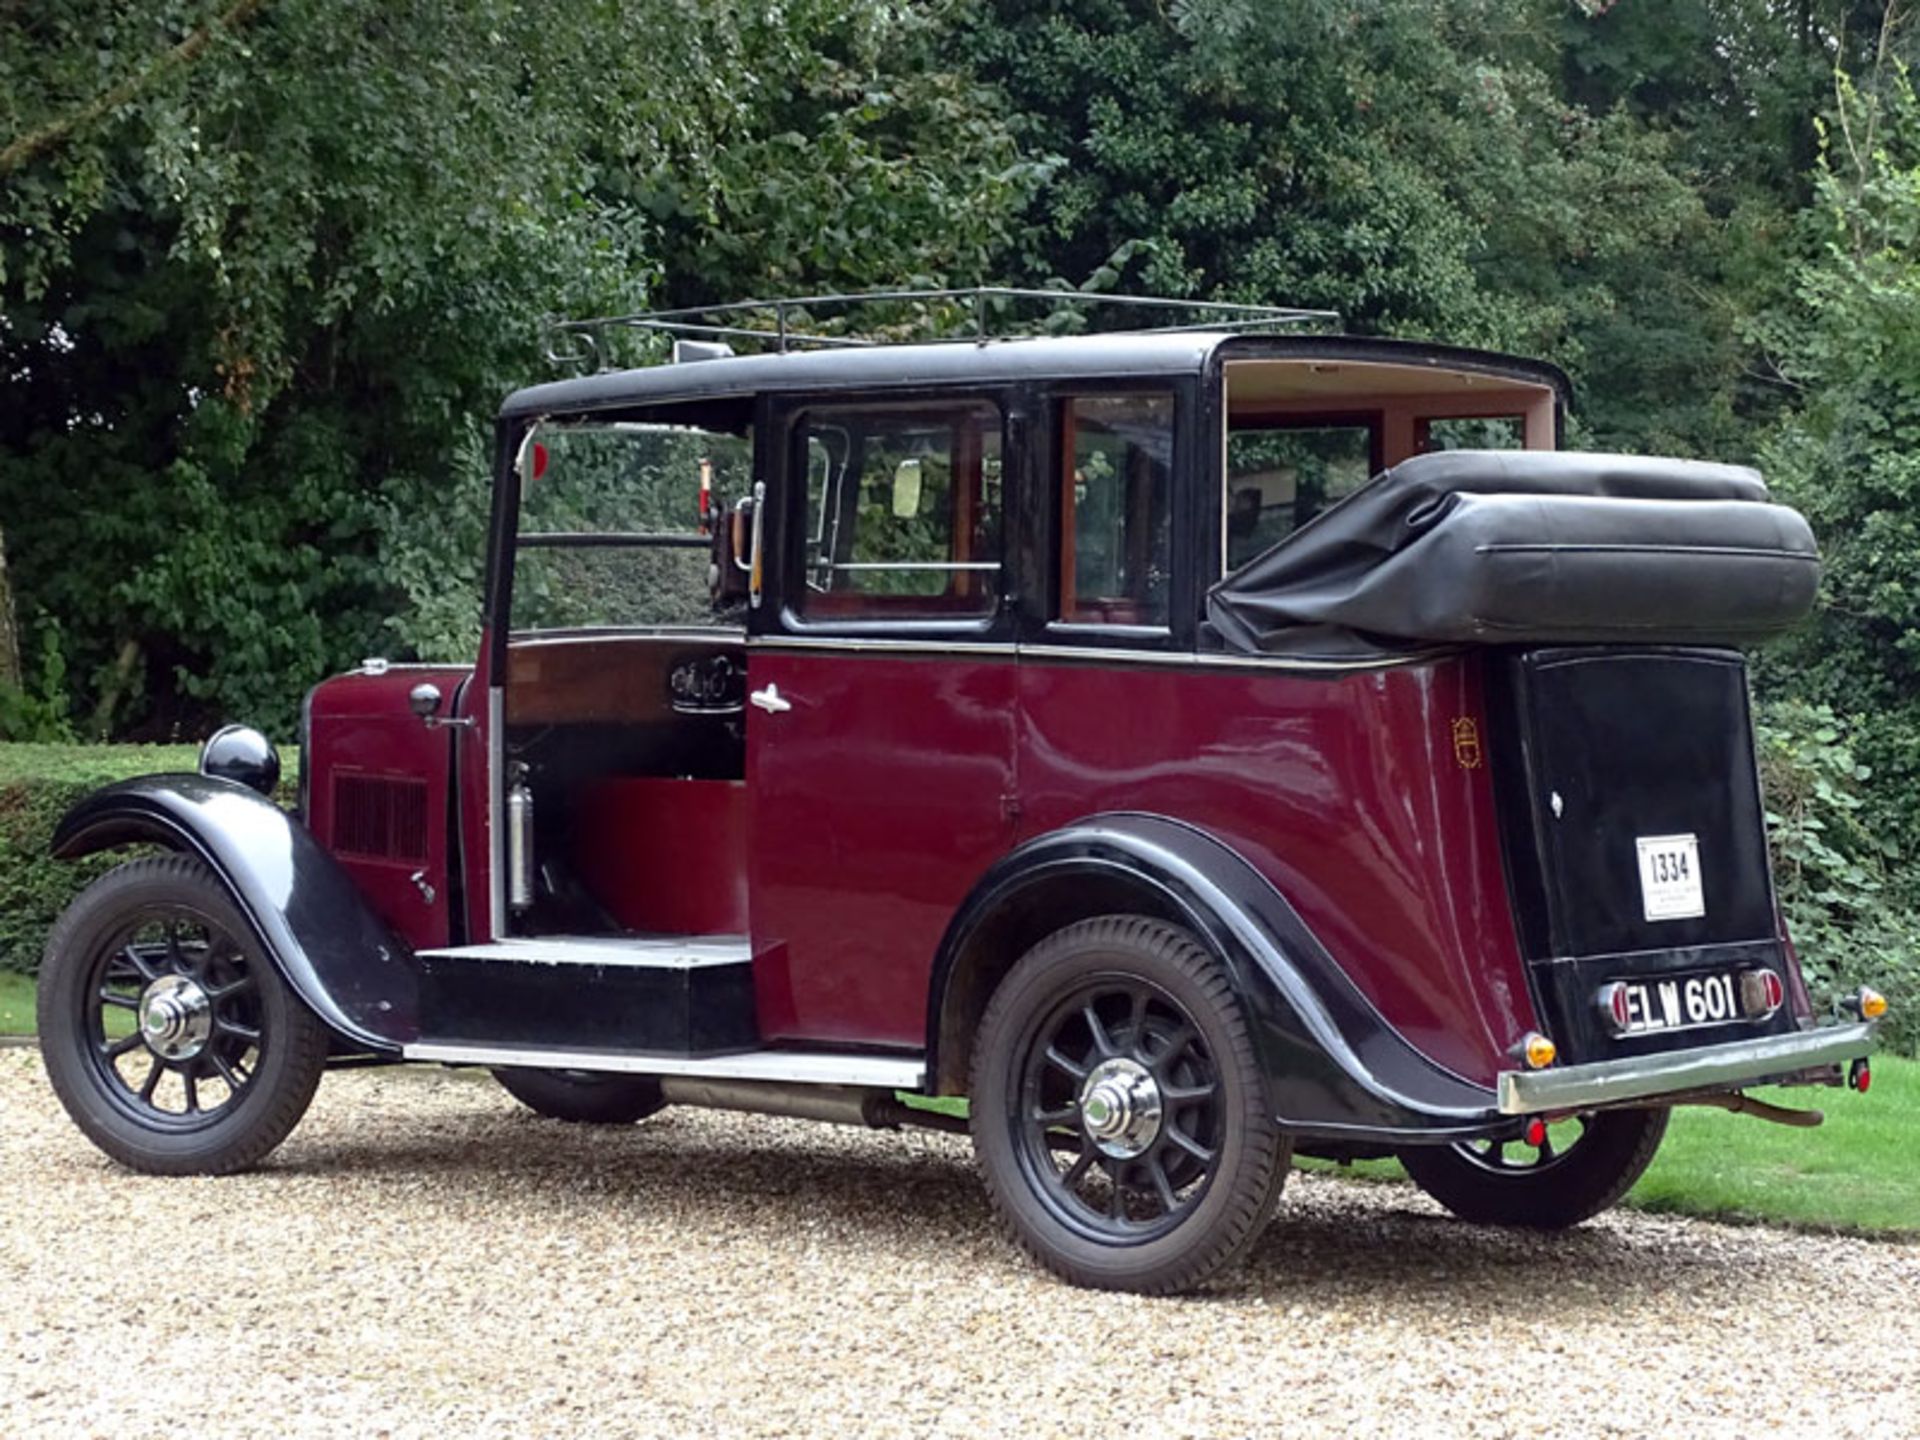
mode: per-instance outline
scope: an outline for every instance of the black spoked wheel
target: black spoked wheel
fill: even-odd
[[[1418,1186],[1458,1217],[1474,1222],[1545,1229],[1569,1228],[1612,1206],[1632,1187],[1649,1165],[1667,1128],[1668,1110],[1655,1108],[1604,1111],[1566,1116],[1548,1125],[1538,1147],[1522,1139],[1478,1140],[1450,1145],[1410,1148],[1401,1153],[1400,1160]]]
[[[1019,1155],[1037,1194],[1061,1222],[1099,1240],[1125,1243],[1169,1232],[1204,1195],[1220,1160],[1223,1096],[1212,1056],[1178,1002],[1156,985],[1131,977],[1109,976],[1089,980],[1038,1021],[1024,1041]]]
[[[616,1125],[635,1123],[659,1111],[666,1104],[658,1078],[577,1071],[522,1068],[494,1069],[494,1078],[519,1102],[542,1117],[570,1123]]]
[[[977,1043],[971,1114],[975,1141],[997,1207],[1017,1238],[1042,1264],[1079,1284],[1155,1293],[1191,1288],[1245,1252],[1270,1215],[1287,1171],[1288,1145],[1272,1122],[1265,1086],[1237,1000],[1214,959],[1183,930],[1143,917],[1104,917],[1062,929],[1023,958],[995,993]]]
[[[283,1139],[307,1108],[325,1062],[326,1032],[272,970],[218,881],[198,862],[172,857],[122,865],[83,892],[54,929],[40,975],[38,1019],[44,1061],[56,1092],[76,1122],[108,1155],[132,1168],[159,1173],[225,1173],[255,1163]]]

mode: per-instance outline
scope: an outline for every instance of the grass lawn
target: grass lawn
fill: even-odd
[[[1920,1115],[1920,1062],[1881,1054],[1872,1061],[1873,1085],[1865,1097],[1845,1090],[1765,1089],[1755,1095],[1783,1105],[1824,1110],[1828,1119],[1818,1130],[1801,1131],[1701,1108],[1679,1109],[1653,1165],[1628,1198],[1628,1205],[1645,1210],[1907,1233],[1920,1238],[1920,1155],[1911,1142]]]
[[[1880,1054],[1873,1059],[1873,1087],[1865,1097],[1843,1089],[1763,1088],[1751,1093],[1786,1107],[1824,1110],[1827,1123],[1814,1130],[1794,1129],[1702,1107],[1679,1108],[1653,1164],[1624,1203],[1639,1210],[1830,1229],[1888,1232],[1920,1238],[1920,1154],[1910,1148],[1914,1125],[1920,1118],[1920,1062]],[[1307,1160],[1302,1167],[1405,1184],[1404,1171],[1393,1161],[1366,1162],[1345,1168]]]
[[[0,972],[0,1035],[30,1035],[34,1033],[35,990],[32,978],[10,972]]]

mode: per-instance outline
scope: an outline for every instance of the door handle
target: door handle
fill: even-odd
[[[749,698],[755,706],[770,714],[783,713],[792,710],[791,702],[781,696],[776,685],[770,684],[763,689],[752,692]]]

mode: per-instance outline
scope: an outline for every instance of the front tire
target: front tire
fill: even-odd
[[[659,1081],[651,1077],[526,1068],[500,1068],[491,1072],[504,1089],[524,1106],[543,1117],[569,1123],[609,1125],[633,1124],[659,1111],[666,1104]]]
[[[1669,1113],[1665,1108],[1605,1110],[1573,1116],[1548,1127],[1544,1145],[1536,1148],[1521,1141],[1478,1141],[1442,1146],[1410,1147],[1399,1154],[1403,1165],[1418,1187],[1458,1217],[1473,1223],[1551,1230],[1567,1229],[1609,1208],[1622,1198],[1648,1167],[1666,1131]]]
[[[304,1115],[328,1055],[328,1032],[278,975],[224,886],[204,864],[181,855],[122,864],[89,886],[62,915],[49,939],[38,982],[37,1019],[43,1061],[53,1088],[77,1126],[108,1156],[132,1170],[159,1174],[225,1174],[251,1167],[280,1144]]]
[[[994,1206],[1017,1242],[1041,1265],[1078,1285],[1151,1294],[1189,1290],[1244,1256],[1271,1216],[1289,1166],[1291,1144],[1276,1126],[1244,1013],[1220,964],[1187,931],[1144,916],[1106,916],[1070,925],[1042,941],[1018,962],[993,995],[977,1037],[971,1087],[971,1132]]]

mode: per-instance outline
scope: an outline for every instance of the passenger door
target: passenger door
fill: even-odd
[[[765,594],[749,620],[748,777],[752,811],[751,912],[760,1025],[764,1038],[921,1046],[932,960],[947,924],[978,878],[1012,842],[1015,666],[1003,581],[1006,541],[1007,407],[999,396],[834,399],[779,405],[770,420]]]

